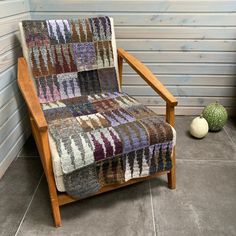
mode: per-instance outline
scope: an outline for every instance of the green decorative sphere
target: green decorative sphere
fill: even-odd
[[[213,103],[212,103],[205,107],[202,114],[203,116],[207,121],[209,126],[209,130],[212,131],[220,131],[226,123],[228,116],[226,109],[220,104],[217,102]]]

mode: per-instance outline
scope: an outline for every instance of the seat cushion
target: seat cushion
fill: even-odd
[[[159,171],[168,170],[171,168],[171,154],[173,146],[175,142],[175,132],[170,125],[165,122],[151,110],[127,94],[118,92],[114,92],[80,97],[62,100],[56,102],[41,104],[45,115],[49,124],[50,144],[52,154],[53,168],[57,187],[59,191],[65,191],[65,181],[72,183],[72,179],[68,180],[65,178],[66,174],[77,173],[74,178],[79,178],[91,177],[82,172],[85,167],[92,167],[92,176],[96,179],[90,180],[90,186],[96,180],[98,189],[108,184],[125,182],[132,178],[144,177]],[[79,174],[76,170],[80,170]],[[77,183],[74,179],[73,183]]]

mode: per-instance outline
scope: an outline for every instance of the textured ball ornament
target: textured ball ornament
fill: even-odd
[[[190,130],[189,130],[191,135],[196,138],[202,138],[206,136],[208,132],[209,129],[208,124],[205,118],[202,117],[202,115],[193,119],[190,125]]]
[[[205,107],[203,111],[203,116],[207,121],[209,126],[209,130],[212,131],[220,131],[226,123],[228,116],[226,109],[220,104],[217,102],[213,103],[212,103]]]

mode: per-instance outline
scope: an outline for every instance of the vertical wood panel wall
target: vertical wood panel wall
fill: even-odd
[[[25,106],[16,83],[16,67],[17,57],[21,55],[21,50],[18,38],[19,34],[18,27],[18,22],[24,19],[48,19],[71,18],[87,16],[108,15],[114,18],[117,41],[118,46],[124,48],[132,53],[142,61],[147,64],[163,83],[177,96],[179,103],[176,113],[185,115],[194,114],[199,114],[204,106],[209,103],[217,100],[227,107],[230,112],[235,112],[236,102],[236,0],[157,0],[153,1],[145,0],[87,0],[56,0],[1,0],[0,5],[0,177],[23,145],[28,134],[29,127],[27,123],[27,115]],[[164,113],[164,103],[132,70],[124,65],[124,90],[155,110],[159,113]]]
[[[22,55],[19,39],[18,22],[24,19],[30,19],[29,6],[26,0],[5,0],[0,2],[0,177],[1,177],[22,147],[29,133],[29,127],[27,117],[27,110],[19,91],[16,81],[17,67],[17,58]]]
[[[59,0],[56,3],[52,0],[31,0],[31,17],[34,19],[48,19],[71,18],[87,16],[108,15],[114,18],[115,26],[115,30],[118,46],[125,48],[147,65],[170,90],[179,99],[179,105],[177,109],[177,114],[187,115],[190,114],[199,114],[204,106],[211,102],[219,101],[229,109],[231,113],[235,111],[236,103],[236,1],[220,0],[206,0],[202,1],[196,0],[161,0],[151,1],[147,0],[131,1],[112,0],[102,1],[86,1],[82,0],[78,1],[69,0],[65,1]],[[126,66],[124,68],[124,90],[159,112],[163,112],[164,103],[131,69]]]

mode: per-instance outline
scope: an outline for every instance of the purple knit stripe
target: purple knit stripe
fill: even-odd
[[[111,93],[110,92],[106,93],[106,94],[109,99],[112,98],[113,98],[113,99],[117,97],[118,95],[115,94],[117,93]]]
[[[117,97],[122,96],[126,96],[126,94],[121,92],[114,92],[114,95]]]
[[[173,148],[173,142],[172,141],[170,142],[156,144],[149,146],[149,150],[150,152],[154,152],[153,151],[155,147],[155,150],[158,150],[161,146],[162,150],[166,150],[168,146],[170,150],[171,149]]]
[[[118,109],[103,113],[102,114],[111,122],[111,126],[113,127],[130,122],[136,121],[135,120],[135,118],[130,115],[126,112],[125,111],[125,110],[121,108],[122,109]]]
[[[140,141],[138,137],[136,132],[135,132],[134,128],[129,126],[130,125],[127,125],[127,129],[128,129],[131,140],[132,150],[137,150],[135,149],[141,148],[140,145]]]
[[[53,87],[54,101],[60,100],[61,99],[60,92],[55,84],[56,83],[53,83]]]
[[[148,135],[145,129],[142,125],[135,124],[135,126],[137,129],[139,133],[140,137],[140,147],[146,147],[150,144],[149,143]]]
[[[79,48],[78,50],[79,47],[77,43],[73,43],[72,45],[73,51],[75,62],[76,64],[78,62],[79,58]]]
[[[100,144],[100,143],[95,137],[92,133],[90,133],[91,139],[93,143],[94,147],[94,157],[95,161],[102,160],[104,158],[105,154],[102,144]]]
[[[117,120],[118,124],[123,124],[127,122],[127,120],[123,118],[120,114],[119,110],[115,110],[110,112],[112,113],[112,114],[115,118]]]
[[[103,132],[101,132],[101,137],[105,146],[106,150],[106,152],[103,158],[107,158],[112,156],[115,154],[112,154],[116,151],[114,150],[113,149],[113,145],[112,147],[111,143],[105,135],[105,133]]]
[[[90,136],[95,148],[94,149],[94,155],[95,161],[103,160],[103,159],[111,157],[115,155],[123,153],[122,152],[122,145],[121,141],[117,135],[115,135],[115,130],[112,128],[103,128],[105,129],[98,130],[91,133],[90,132]],[[97,139],[95,134],[101,134],[97,137],[99,137],[99,140]]]
[[[117,119],[114,118],[109,115],[109,113],[102,113],[102,115],[106,117],[107,120],[111,123],[111,127],[114,127],[119,125],[120,124],[117,120]]]
[[[132,143],[129,137],[129,131],[128,129],[124,129],[124,127],[118,127],[117,131],[118,131],[120,138],[121,136],[123,147],[123,153],[127,153],[132,151],[133,150]]]
[[[83,67],[83,70],[89,70],[96,69],[97,67],[96,55],[94,45],[92,42],[88,42],[86,43],[82,43],[78,44],[78,48],[77,56],[79,53],[81,60],[81,64],[78,64],[78,70],[81,70]]]
[[[124,117],[127,122],[131,122],[135,121],[135,118],[130,114],[128,112],[121,108],[121,109],[118,110],[121,116]]]

